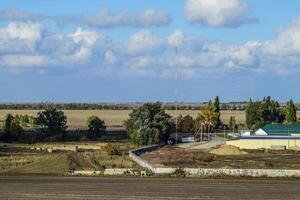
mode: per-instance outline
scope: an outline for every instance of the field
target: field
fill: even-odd
[[[38,200],[46,200],[50,199],[63,200],[79,199],[90,200],[102,199],[109,200],[133,200],[137,199],[144,200],[165,200],[169,199],[176,200],[202,200],[206,199],[215,200],[276,200],[295,200],[299,199],[299,194],[300,182],[296,180],[246,180],[241,178],[233,180],[221,179],[191,179],[187,178],[183,179],[165,178],[131,178],[117,177],[113,178],[109,177],[60,177],[38,176],[0,176],[0,199],[7,200],[25,199]]]
[[[86,123],[88,117],[92,115],[96,115],[105,121],[108,126],[118,126],[123,125],[123,123],[128,117],[131,110],[64,110],[65,113],[68,119],[68,126],[71,128],[84,128],[87,126]],[[231,116],[235,116],[237,123],[245,123],[245,115],[244,111],[221,111],[221,119],[227,124]],[[36,110],[0,110],[0,120],[3,120],[8,113],[10,113],[14,115],[19,114],[27,114],[32,116],[36,116],[36,114],[40,111]],[[190,110],[186,111],[166,111],[173,116],[182,115],[190,115],[195,118],[199,112],[194,110]]]
[[[60,144],[41,144],[31,145],[9,144],[0,144],[0,174],[41,174],[62,175],[66,175],[71,170],[95,170],[100,171],[106,168],[131,168],[136,166],[134,162],[128,157],[128,150],[134,147],[126,143],[119,143],[120,150],[120,154],[116,155],[116,154],[111,155],[108,150],[100,148],[107,144],[105,143],[80,143]],[[77,152],[65,150],[58,150],[51,153],[43,151],[37,150],[37,148],[61,148],[62,146],[71,148],[76,145],[80,148]]]
[[[209,153],[204,151],[198,150],[187,150],[179,148],[174,148],[167,147],[151,152],[142,154],[142,158],[157,166],[164,167],[168,166],[173,167],[184,167],[207,168],[218,168],[249,169],[300,169],[300,151],[282,151],[260,150],[254,150],[248,151],[246,150],[240,151],[244,153],[233,155],[217,155]]]

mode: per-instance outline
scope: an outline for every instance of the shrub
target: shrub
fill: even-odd
[[[186,177],[186,172],[182,169],[179,168],[177,169],[169,176],[174,177],[182,177],[182,178]]]
[[[102,149],[102,150],[107,152],[109,156],[110,155],[122,155],[122,151],[120,145],[112,144],[107,144],[103,146]]]

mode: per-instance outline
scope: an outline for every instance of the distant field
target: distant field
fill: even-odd
[[[102,119],[105,120],[106,124],[110,126],[115,125],[123,125],[124,120],[128,119],[128,116],[131,111],[129,110],[64,110],[65,113],[68,119],[68,126],[71,128],[82,128],[86,127],[86,121],[89,116],[94,115],[98,116]],[[244,111],[221,111],[221,119],[227,124],[231,116],[235,116],[238,123],[245,123],[245,115]],[[3,120],[8,113],[10,113],[14,115],[19,114],[26,114],[36,116],[38,110],[0,110],[0,120]],[[189,111],[166,111],[173,116],[180,115],[178,114],[186,115],[190,115],[195,118],[200,111],[191,110]]]

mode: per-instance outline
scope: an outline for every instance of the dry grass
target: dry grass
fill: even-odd
[[[97,150],[94,148],[104,144],[97,144],[93,143],[91,144],[83,144],[86,149],[82,149],[78,152],[64,151],[60,151],[52,153],[48,153],[41,151],[31,150],[31,147],[47,147],[51,146],[50,144],[26,145],[10,144],[0,145],[0,173],[19,174],[45,174],[62,175],[66,174],[71,170],[103,170],[106,168],[132,168],[137,166],[128,156],[128,151],[131,146],[130,144],[119,144],[122,151],[122,155],[108,155],[107,151]],[[67,146],[71,146],[75,144],[63,144]]]
[[[85,128],[87,119],[89,116],[94,115],[99,117],[105,121],[108,126],[119,125],[123,125],[123,123],[129,116],[130,110],[66,110],[65,113],[68,119],[68,126],[71,128]],[[221,111],[221,119],[226,123],[228,123],[231,116],[235,116],[237,123],[245,123],[245,111]],[[23,114],[21,115],[27,114],[32,116],[36,116],[36,114],[40,111],[36,110],[0,110],[0,120],[3,120],[8,113],[10,113],[14,115],[19,114]],[[200,111],[190,110],[188,111],[166,111],[173,116],[182,115],[191,115],[194,119]]]
[[[215,155],[199,150],[186,150],[178,148],[163,148],[156,151],[148,153],[142,154],[141,157],[158,166],[184,167],[217,168],[250,169],[300,169],[300,151],[279,151],[247,150],[243,150],[248,153],[244,155]]]

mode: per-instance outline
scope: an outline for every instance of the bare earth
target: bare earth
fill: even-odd
[[[10,200],[11,199],[54,199],[58,200],[77,199],[93,200],[98,199],[112,200],[123,199],[130,200],[134,199],[157,200],[163,200],[170,199],[174,200],[183,199],[189,199],[198,200],[205,199],[216,200],[220,199],[225,200],[236,200],[240,199],[249,200],[298,200],[300,193],[300,181],[270,180],[217,180],[187,179],[148,178],[129,178],[81,177],[55,177],[33,176],[5,176],[0,178],[0,199]]]
[[[86,123],[88,117],[92,115],[96,115],[105,121],[107,125],[111,126],[114,125],[123,125],[123,123],[129,116],[130,110],[64,110],[65,113],[68,119],[68,126],[71,128],[83,128],[87,126]],[[221,111],[221,119],[227,124],[231,116],[235,116],[238,123],[245,123],[245,115],[244,111]],[[36,114],[40,111],[36,110],[0,110],[0,120],[3,120],[8,113],[10,113],[14,115],[19,114],[27,114],[32,116],[36,116]],[[182,115],[190,115],[195,118],[200,111],[196,110],[190,110],[186,111],[166,111],[173,116]]]

